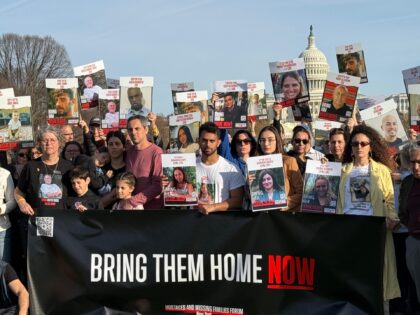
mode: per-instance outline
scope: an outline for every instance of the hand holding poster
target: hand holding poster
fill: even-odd
[[[397,105],[393,99],[389,100],[374,106],[366,109],[360,112],[362,118],[368,126],[372,127],[380,133],[385,139],[388,145],[390,153],[395,154],[399,147],[403,145],[408,139],[408,138],[397,112]]]
[[[251,199],[251,204],[253,212],[254,211],[276,209],[287,206],[287,199],[284,184],[284,174],[282,156],[281,154],[274,154],[255,157],[250,157],[247,162],[248,170],[248,179],[250,183]]]
[[[169,184],[164,190],[164,202],[165,206],[174,206],[197,205],[198,197],[196,189],[196,158],[195,154],[189,153],[183,154],[163,154],[162,157],[163,174],[168,178]]]
[[[104,89],[100,91],[99,97],[100,101],[99,106],[100,104],[101,127],[106,135],[110,130],[118,130],[119,126],[119,111],[120,107],[119,98],[119,89]]]
[[[178,152],[181,153],[196,153],[199,149],[198,141],[200,122],[200,113],[196,112],[192,113],[171,116],[169,118],[170,140],[169,145],[169,152],[172,153]]]
[[[308,102],[310,98],[304,60],[303,58],[299,58],[295,59],[287,60],[276,62],[270,62],[269,64],[275,99],[278,102],[284,107],[291,106],[299,103]]]
[[[344,122],[349,118],[352,117],[354,106],[357,95],[360,78],[344,74],[338,74],[330,72],[327,75],[327,81],[326,81],[321,105],[320,109],[319,118],[328,120]]]
[[[213,106],[214,116],[214,122],[218,127],[223,129],[232,128],[247,128],[247,111],[248,107],[247,88],[247,82],[242,80],[238,80],[234,81],[214,81],[214,89],[215,93],[213,93],[211,101]]]
[[[305,183],[302,200],[301,210],[305,212],[316,212],[335,213],[337,205],[338,192],[341,173],[341,163],[332,162],[322,163],[321,161],[309,160],[307,162],[304,183]]]
[[[345,45],[337,47],[336,50],[339,72],[342,73],[347,73],[348,75],[355,76],[361,78],[360,83],[368,83],[364,54],[361,43],[355,43],[353,44]]]
[[[191,91],[189,92],[180,92],[175,94],[176,102],[178,105],[178,114],[185,114],[190,113],[197,112],[201,113],[201,123],[204,123],[208,121],[208,109],[207,105],[208,97],[208,91]]]
[[[265,82],[258,82],[256,83],[248,83],[247,89],[248,95],[248,118],[254,120],[258,119],[259,120],[268,118],[267,113],[267,107],[265,93]]]
[[[46,79],[46,83],[48,102],[48,123],[51,125],[58,125],[77,124],[79,120],[79,103],[78,82],[78,78],[60,78],[56,79]]]
[[[3,117],[5,118],[0,126],[0,150],[11,150],[17,147],[19,143],[24,148],[33,146],[33,134],[31,116],[31,100],[30,96],[23,96],[19,97],[0,97],[0,111]]]
[[[410,107],[410,127],[416,131],[416,132],[420,132],[420,83],[418,84],[408,84],[407,88]]]
[[[174,108],[174,113],[175,115],[180,114],[178,107],[178,103],[176,98],[176,94],[180,92],[189,92],[194,91],[194,83],[192,82],[185,82],[181,83],[171,83],[171,90]]]
[[[124,126],[127,124],[127,120],[132,116],[136,115],[140,115],[146,117],[152,110],[152,101],[153,87],[154,81],[153,77],[120,77],[120,126]]]

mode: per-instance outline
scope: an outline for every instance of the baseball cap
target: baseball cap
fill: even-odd
[[[95,125],[100,126],[101,124],[101,119],[98,117],[95,117],[91,118],[91,119],[89,123],[89,126],[93,126]]]

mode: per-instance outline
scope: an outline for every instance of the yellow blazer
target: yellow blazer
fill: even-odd
[[[391,172],[389,168],[382,164],[370,159],[370,196],[373,209],[373,216],[378,216],[387,217],[391,219],[399,219],[395,209],[393,184],[391,177]],[[391,231],[387,229],[385,246],[383,282],[384,288],[384,300],[388,300],[401,296],[400,289],[397,278],[396,263],[393,240]],[[350,174],[353,167],[353,163],[343,164],[339,188],[339,193],[337,209],[337,214],[343,214],[345,191],[345,184]]]

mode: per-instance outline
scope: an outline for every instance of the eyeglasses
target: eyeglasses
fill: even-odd
[[[303,143],[305,145],[309,143],[309,140],[307,139],[294,139],[295,144],[298,144]]]
[[[269,143],[267,144],[275,143],[276,141],[276,139],[272,138],[267,139],[261,138],[260,140],[259,138],[259,142],[260,144]]]
[[[53,143],[51,144],[57,143],[57,140],[55,139],[44,139],[46,140],[42,140],[41,143],[44,144],[49,143]]]
[[[67,133],[62,135],[66,136],[72,136],[75,134],[73,133]]]
[[[246,145],[251,143],[251,140],[249,139],[238,139],[237,142],[238,145],[240,145],[244,143]]]
[[[362,142],[352,142],[351,145],[353,147],[358,147],[360,145],[361,147],[365,147],[371,144],[369,143],[371,142],[360,141]]]

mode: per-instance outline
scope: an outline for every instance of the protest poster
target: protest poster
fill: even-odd
[[[312,125],[315,130],[315,146],[321,148],[327,142],[328,144],[330,130],[334,128],[340,128],[344,125],[343,124],[338,122],[332,121],[320,120],[316,120]]]
[[[269,65],[275,100],[280,103],[283,107],[286,107],[301,103],[308,102],[310,99],[308,84],[304,60],[303,58],[295,58],[297,59],[286,60],[275,62],[270,62]]]
[[[247,113],[248,107],[247,86],[247,82],[243,80],[233,80],[229,81],[214,81],[214,92],[211,99],[213,108],[214,118],[214,122],[219,128],[224,129],[234,128],[243,129],[247,127]]]
[[[104,64],[102,60],[88,64],[74,67],[74,75],[78,80],[79,89],[80,93],[80,107],[81,117],[85,122],[89,123],[92,118],[99,118],[99,94],[100,90],[107,88],[107,82],[105,73],[105,69]]]
[[[281,154],[272,154],[263,156],[251,157],[247,160],[248,178],[253,182],[250,184],[251,202],[252,211],[276,209],[287,206],[287,200],[284,183],[284,174],[282,156]]]
[[[302,103],[296,104],[291,106],[293,116],[295,121],[308,122],[312,122],[312,117],[310,109],[309,104],[308,102],[304,102]]]
[[[134,76],[132,77],[120,77],[120,126],[126,126],[128,120],[131,116],[138,115],[146,117],[152,110],[152,97],[153,93],[154,77],[146,77]]]
[[[360,78],[344,74],[338,74],[330,72],[327,75],[327,81],[326,81],[319,113],[319,118],[321,119],[344,122],[352,116],[357,95]]]
[[[257,120],[267,119],[268,117],[265,90],[265,82],[257,82],[255,83],[248,83],[247,87],[248,97],[248,119],[253,121]]]
[[[2,119],[0,119],[0,150],[12,150],[18,147],[19,143],[22,148],[33,147],[33,135],[31,109],[31,100],[30,96],[21,96],[19,97],[0,97],[0,112]]]
[[[329,215],[310,213],[231,211],[204,216],[194,211],[177,210],[111,211],[87,211],[82,214],[75,211],[62,211],[55,209],[39,209],[36,216],[30,220],[28,230],[28,270],[31,314],[96,314],[119,315],[125,314],[166,315],[206,314],[213,315],[250,315],[345,314],[358,315],[383,314],[383,273],[385,238],[385,217]]]
[[[162,160],[163,174],[168,178],[169,184],[164,190],[164,206],[176,206],[197,205],[198,199],[196,180],[196,155],[192,153],[184,153],[182,154],[162,154]]]
[[[201,117],[201,123],[204,123],[208,121],[209,114],[207,105],[208,101],[208,92],[204,90],[200,91],[179,92],[175,94],[175,98],[177,105],[178,114],[184,114],[196,112],[199,112]]]
[[[304,182],[304,187],[301,208],[302,212],[311,212],[332,213],[336,213],[337,201],[338,197],[342,163],[334,162],[330,162],[324,163],[320,161],[312,160],[307,160]]]
[[[0,97],[12,97],[16,96],[14,94],[14,89],[12,88],[3,88],[5,89],[0,89]]]
[[[410,116],[410,128],[415,130],[418,134],[420,131],[420,83],[418,84],[408,84],[407,88],[408,92],[408,98],[410,106],[409,112]]]
[[[107,88],[110,89],[118,89],[120,88],[119,79],[117,79],[107,78]]]
[[[389,151],[392,154],[397,153],[398,149],[408,141],[408,138],[400,118],[397,111],[397,105],[393,99],[391,99],[359,112],[365,124],[373,128],[383,136],[388,145]]]
[[[176,115],[181,114],[183,113],[179,112],[178,105],[178,103],[176,99],[176,94],[182,92],[189,92],[194,91],[194,83],[192,82],[184,82],[180,83],[171,83],[171,91],[174,108],[174,114]]]
[[[119,89],[104,89],[100,91],[99,98],[99,102],[101,122],[101,127],[105,135],[112,130],[119,130],[119,120],[120,122],[119,115],[120,108],[119,95]]]
[[[380,96],[368,96],[360,98],[357,99],[356,102],[358,109],[361,111],[378,104],[384,102],[386,97],[382,95],[378,95]]]
[[[339,73],[343,73],[360,78],[360,83],[366,83],[368,82],[364,52],[361,43],[354,43],[352,44],[344,45],[336,47],[336,53]]]
[[[169,147],[168,151],[172,153],[178,152],[181,153],[196,153],[199,149],[198,141],[199,133],[200,122],[201,120],[199,112],[193,112],[191,113],[169,116],[169,132],[170,134]]]
[[[79,105],[78,78],[55,78],[53,79],[46,79],[47,97],[48,119],[48,124],[53,125],[74,125],[78,123],[80,118]]]
[[[406,93],[409,94],[408,89],[408,85],[411,84],[420,84],[420,66],[416,66],[418,67],[413,67],[402,71],[404,84],[405,85]]]

